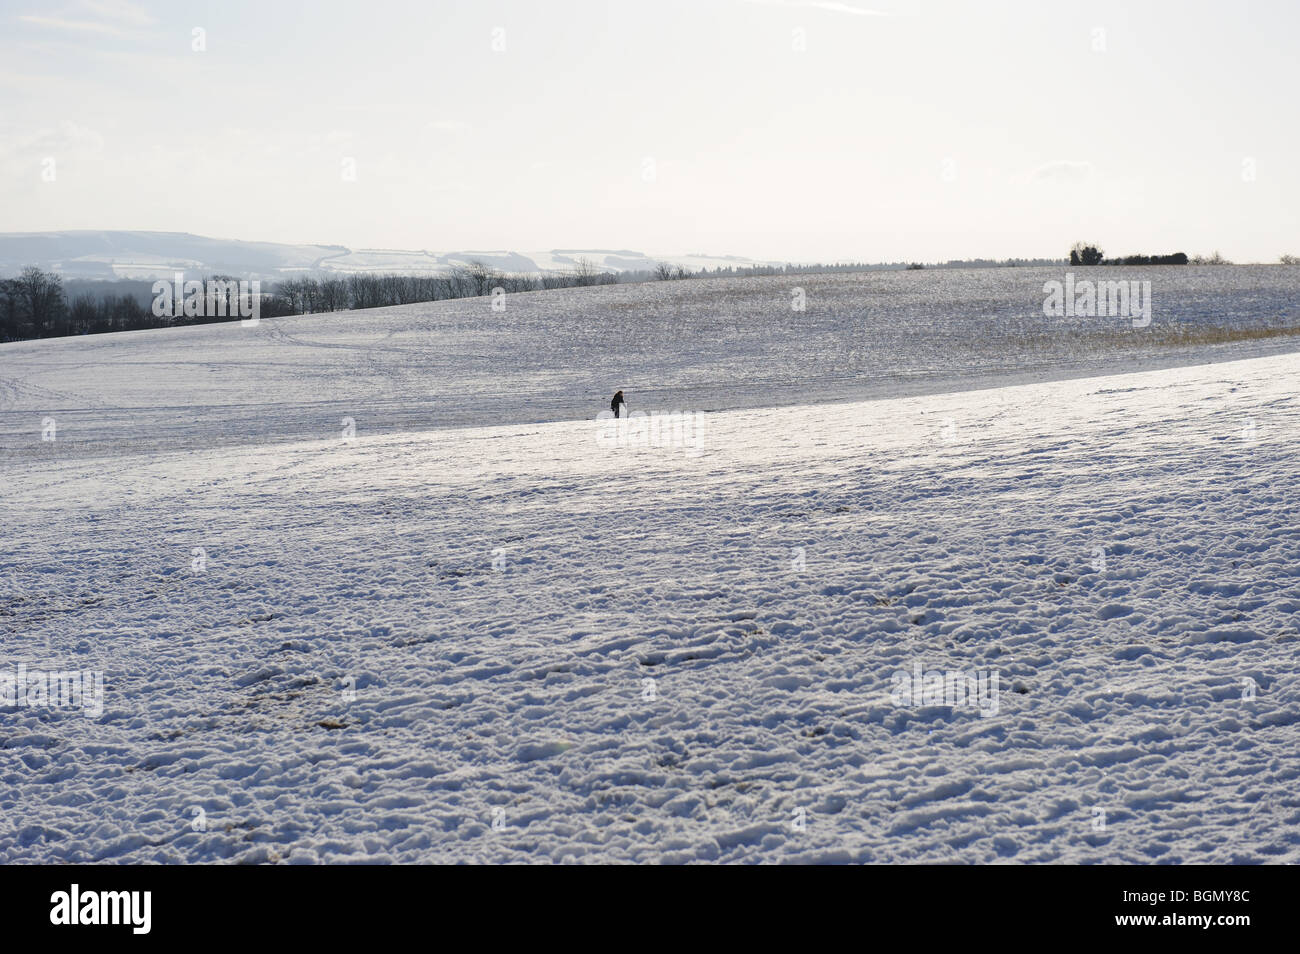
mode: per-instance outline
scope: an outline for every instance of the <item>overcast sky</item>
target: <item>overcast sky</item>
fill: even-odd
[[[0,0],[0,230],[141,229],[186,231],[225,238],[427,249],[627,248],[665,255],[693,252],[808,261],[1064,255],[1075,239],[1095,239],[1109,253],[1221,250],[1236,260],[1275,261],[1282,252],[1300,253],[1300,125],[1298,117],[1300,2],[975,3],[886,0],[546,0],[277,0],[161,3],[120,0]]]

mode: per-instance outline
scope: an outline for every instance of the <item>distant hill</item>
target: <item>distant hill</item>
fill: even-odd
[[[247,278],[273,279],[304,272],[328,272],[444,273],[459,265],[477,260],[504,272],[564,272],[572,270],[580,258],[589,260],[600,269],[613,272],[648,271],[661,261],[693,270],[723,266],[745,267],[770,263],[730,256],[685,255],[653,256],[627,249],[559,249],[537,252],[498,250],[469,250],[438,252],[425,250],[353,249],[336,245],[300,245],[220,239],[176,232],[80,230],[53,232],[0,233],[0,276],[11,276],[29,264],[60,273],[68,278],[143,279],[170,277],[176,270],[205,274],[227,273]]]

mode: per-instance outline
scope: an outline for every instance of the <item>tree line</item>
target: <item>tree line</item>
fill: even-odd
[[[328,312],[391,306],[490,295],[496,287],[510,293],[611,284],[620,280],[615,273],[601,270],[588,262],[580,261],[567,273],[518,274],[502,272],[478,262],[455,268],[445,275],[355,274],[345,276],[321,278],[305,275],[278,282],[270,301],[263,301],[263,316]]]
[[[259,295],[260,316],[271,318],[290,315],[341,311],[490,295],[496,287],[508,293],[615,283],[621,277],[580,259],[568,273],[508,274],[475,262],[440,275],[355,274],[324,278],[305,275],[280,281]],[[28,266],[16,278],[0,279],[0,342],[230,321],[226,315],[156,316],[151,305],[131,295],[81,293],[69,299],[59,274]],[[212,275],[202,281],[236,281],[232,275]]]
[[[1210,255],[1189,256],[1181,251],[1166,255],[1153,255],[1137,254],[1107,258],[1102,250],[1097,245],[1084,242],[1076,242],[1070,251],[1069,262],[1071,266],[1113,265],[1128,266],[1151,265],[1232,265],[1233,263],[1216,251]],[[1300,256],[1285,254],[1279,258],[1280,264],[1289,265],[1300,264]]]
[[[338,276],[301,275],[279,281],[260,294],[259,315],[266,318],[382,307],[491,295],[496,287],[510,293],[633,282],[718,277],[736,277],[903,268],[907,263],[872,266],[868,264],[723,266],[692,271],[680,265],[658,262],[653,269],[616,273],[604,270],[586,258],[579,258],[567,273],[507,273],[480,262],[471,262],[439,275],[357,273]],[[103,292],[66,293],[60,274],[29,266],[16,278],[0,279],[0,341],[105,333],[229,321],[228,315],[154,315],[151,300],[138,295],[114,294],[110,282]],[[208,275],[203,281],[238,281],[231,275]]]

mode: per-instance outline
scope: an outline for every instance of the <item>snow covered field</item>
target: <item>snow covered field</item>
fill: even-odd
[[[892,320],[865,309],[837,324],[813,288],[850,300],[866,283],[922,280],[896,275],[807,278],[814,334],[768,320],[768,337],[738,319],[749,295],[788,301],[788,281],[735,283],[731,298],[685,307],[708,283],[646,285],[648,303],[603,352],[591,314],[618,315],[615,287],[518,297],[501,326],[466,324],[490,313],[484,300],[317,318],[48,341],[0,347],[3,522],[0,667],[104,672],[103,713],[20,704],[0,707],[0,861],[457,861],[1280,862],[1300,860],[1300,532],[1298,359],[1273,339],[1145,352],[1125,335],[1029,333],[1043,347],[1018,357],[1007,340],[910,319],[911,336],[890,324],[925,308],[965,318],[982,332],[1015,327],[1006,286],[967,307],[892,288]],[[708,410],[687,446],[611,446],[591,417],[619,385],[636,408]],[[991,708],[900,701],[897,674],[922,670],[997,676]],[[1197,358],[1221,363],[958,391],[1000,376],[1099,374],[1130,362],[1175,363]],[[1234,324],[1258,323],[1287,301],[1285,276],[1269,296],[1229,290]],[[812,374],[861,333],[855,372]],[[585,308],[543,338],[540,323],[568,306]],[[1027,298],[1042,302],[1038,270],[1017,270]],[[1200,299],[1183,287],[1184,325]]]
[[[347,415],[365,435],[449,426],[589,419],[620,388],[626,389],[632,410],[717,410],[898,396],[1293,351],[1300,340],[1300,266],[1135,268],[1072,269],[1079,278],[1151,281],[1153,302],[1151,327],[1137,330],[1124,318],[1044,318],[1044,282],[1062,280],[1065,269],[1033,268],[810,275],[601,286],[507,296],[504,312],[493,311],[488,297],[269,321],[250,329],[234,323],[6,344],[0,351],[0,455],[28,456],[46,415],[56,419],[61,454],[108,454],[332,436]],[[1269,337],[1248,337],[1263,328],[1293,332]],[[800,289],[805,310],[792,307]],[[1215,340],[1229,330],[1237,339]]]

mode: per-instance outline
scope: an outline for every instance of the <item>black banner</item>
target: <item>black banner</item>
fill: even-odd
[[[855,921],[854,931],[879,937],[881,931],[942,931],[947,937],[1105,938],[1184,942],[1194,935],[1231,945],[1286,929],[1281,900],[1291,881],[1285,867],[1136,868],[1132,867],[871,867],[855,873],[807,872],[788,882],[789,872],[771,873],[759,880],[695,881],[701,874],[680,874],[668,883],[646,883],[629,873],[625,885],[603,883],[597,893],[582,870],[536,882],[536,872],[435,871],[428,868],[187,866],[178,868],[81,866],[29,868],[12,866],[2,869],[4,919],[10,941],[33,935],[81,941],[108,940],[129,944],[193,939],[208,942],[267,940],[340,942],[373,940],[394,932],[419,932],[471,918],[541,927],[561,916],[575,931],[585,917],[591,926],[624,919],[647,926],[695,911],[717,932],[759,929],[766,918],[804,924],[815,933]]]

